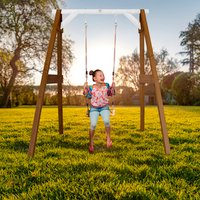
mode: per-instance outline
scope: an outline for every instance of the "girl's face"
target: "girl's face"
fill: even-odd
[[[98,83],[104,83],[105,78],[103,72],[101,71],[97,71],[99,72],[96,72],[94,79],[95,82]]]

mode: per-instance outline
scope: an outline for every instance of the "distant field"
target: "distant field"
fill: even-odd
[[[171,154],[166,156],[164,152],[157,109],[157,107],[146,107],[146,116],[145,131],[140,133],[139,114],[139,107],[117,107],[115,116],[111,117],[113,146],[111,150],[105,147],[105,134],[102,120],[99,120],[95,136],[95,154],[88,154],[88,137],[89,119],[85,115],[86,108],[68,107],[64,107],[64,134],[59,136],[58,132],[57,107],[43,107],[37,143],[35,157],[29,160],[27,154],[35,107],[30,107],[7,109],[0,109],[0,199],[22,199],[26,200],[47,199],[130,199],[200,199],[200,107],[189,107],[165,106],[165,113],[170,140]]]

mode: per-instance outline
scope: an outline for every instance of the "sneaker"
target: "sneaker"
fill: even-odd
[[[89,146],[89,153],[94,153],[94,146]]]

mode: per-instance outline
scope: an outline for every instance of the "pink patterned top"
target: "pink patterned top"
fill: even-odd
[[[112,96],[114,93],[114,88],[110,87],[108,83],[106,83],[101,86],[102,87],[97,87],[96,85],[90,86],[91,87],[85,89],[83,93],[87,98],[91,98],[91,106],[96,108],[100,107],[104,107],[108,105],[109,101],[108,96]]]

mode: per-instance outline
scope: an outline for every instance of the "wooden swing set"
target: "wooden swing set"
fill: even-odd
[[[140,130],[144,132],[145,104],[145,98],[144,87],[146,83],[153,83],[155,87],[156,98],[160,121],[164,147],[165,154],[170,154],[170,148],[168,135],[164,113],[164,108],[160,88],[159,81],[156,69],[156,64],[154,56],[153,51],[152,45],[145,13],[146,10],[142,9],[141,10],[135,9],[118,9],[114,10],[106,9],[101,10],[95,9],[80,9],[76,10],[70,9],[66,9],[62,10],[58,9],[56,12],[50,38],[43,71],[40,85],[33,123],[31,136],[28,153],[29,158],[34,156],[37,137],[42,108],[44,97],[45,89],[47,84],[53,84],[57,83],[58,89],[58,108],[59,130],[59,134],[63,134],[63,117],[62,94],[62,85],[63,81],[62,68],[62,36],[63,30],[61,27],[61,23],[68,23],[73,19],[79,14],[122,14],[130,20],[133,24],[137,26],[139,30],[140,40],[140,105]],[[57,75],[49,74],[49,71],[54,45],[57,37]],[[144,53],[145,55],[144,47],[146,41],[147,52],[150,63],[152,75],[146,75],[144,68]],[[63,13],[68,15],[63,22],[62,21],[62,17]],[[139,14],[139,21],[132,15],[134,14]]]

